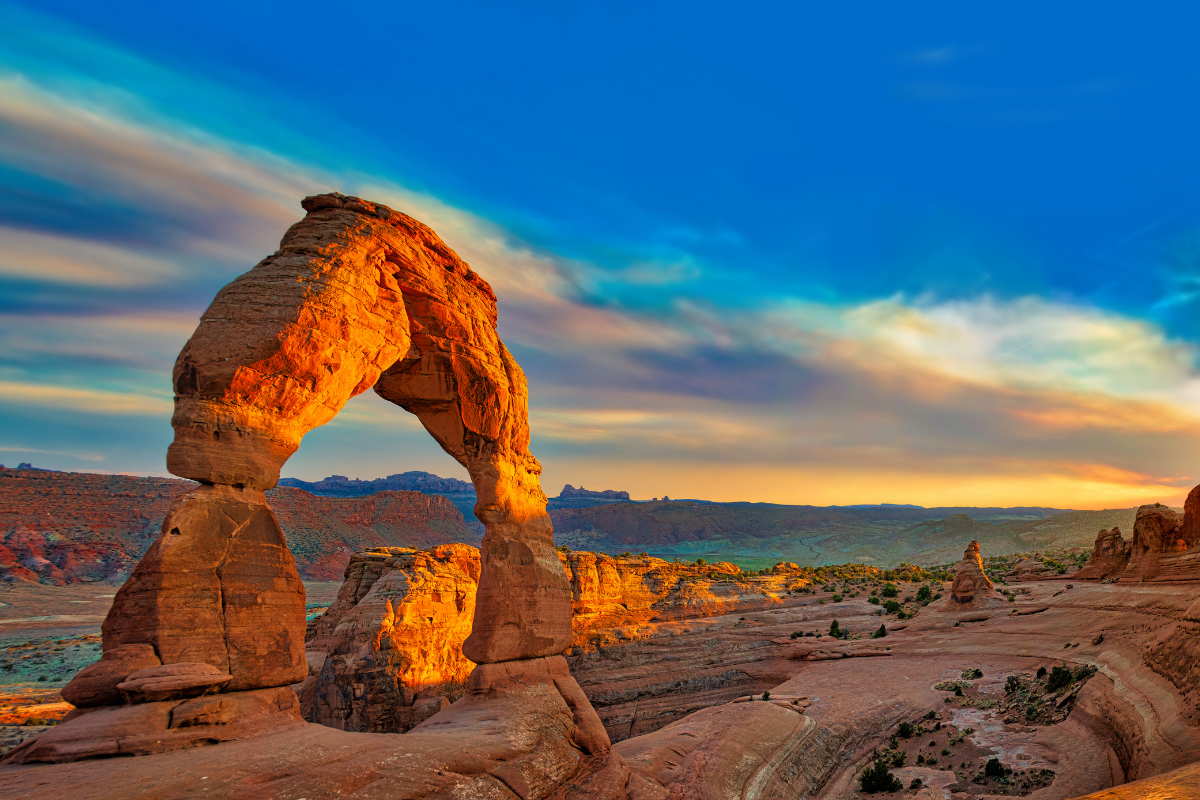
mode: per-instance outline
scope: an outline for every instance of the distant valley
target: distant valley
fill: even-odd
[[[558,543],[574,549],[613,553],[646,552],[666,559],[732,561],[752,570],[784,561],[813,566],[853,562],[886,567],[905,562],[927,565],[957,561],[967,541],[977,540],[989,555],[1091,546],[1099,529],[1118,526],[1129,535],[1136,510],[1072,511],[1039,507],[993,508],[959,507],[931,508],[894,504],[824,507],[690,500],[633,501],[622,490],[593,491],[568,485],[548,504]],[[161,521],[174,498],[195,484],[184,480],[0,468],[0,578],[61,583],[123,580],[158,534]],[[380,546],[428,547],[453,541],[478,545],[483,529],[472,513],[476,496],[470,483],[423,472],[408,472],[365,481],[336,476],[313,482],[285,479],[268,495],[305,579],[338,580],[352,552]]]

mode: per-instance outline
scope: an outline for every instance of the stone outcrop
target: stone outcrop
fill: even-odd
[[[1034,580],[1057,577],[1057,571],[1041,561],[1034,559],[1023,559],[1014,565],[1012,569],[1004,576],[1005,580],[1015,582]]]
[[[1181,534],[1183,521],[1170,507],[1156,503],[1138,508],[1130,549],[1129,560],[1121,575],[1123,581],[1140,581],[1157,578],[1161,570],[1163,557],[1184,552],[1187,548]]]
[[[383,206],[336,194],[305,198],[306,218],[289,229],[276,253],[220,290],[175,364],[175,438],[166,457],[172,473],[201,483],[173,500],[161,531],[115,599],[103,627],[103,650],[139,645],[151,647],[162,665],[123,673],[132,663],[118,659],[70,691],[98,697],[117,690],[131,706],[101,707],[64,723],[26,745],[21,760],[57,760],[142,751],[142,744],[113,744],[112,730],[143,730],[165,750],[184,740],[192,744],[237,737],[239,728],[252,728],[251,697],[270,697],[271,714],[292,712],[278,694],[306,677],[304,591],[290,551],[264,493],[278,482],[280,469],[307,431],[332,419],[348,399],[368,388],[415,414],[439,444],[469,471],[478,499],[474,513],[485,525],[476,590],[476,612],[461,652],[480,666],[471,672],[470,691],[478,699],[511,684],[551,687],[556,703],[569,710],[571,746],[593,754],[607,749],[609,738],[559,655],[571,644],[571,597],[539,482],[540,466],[529,451],[526,379],[496,334],[496,299],[490,287],[423,224]],[[179,703],[208,703],[184,722],[173,722]],[[452,599],[457,614],[466,610],[467,597]],[[431,591],[427,605],[442,607],[443,597]],[[167,732],[175,726],[189,729],[179,736]]]
[[[307,647],[310,675],[300,690],[304,719],[344,730],[382,732],[407,730],[461,695],[472,664],[460,649],[473,621],[480,557],[474,548],[456,544],[419,551],[399,548],[370,550],[353,556],[337,600],[310,625]],[[783,607],[800,601],[788,593],[809,583],[798,566],[781,564],[768,576],[745,576],[736,565],[724,562],[710,565],[675,564],[651,557],[616,557],[588,552],[559,551],[573,592],[573,658],[656,630],[658,623]]]
[[[989,608],[1004,602],[984,570],[978,542],[972,541],[966,549],[962,560],[957,567],[948,598],[942,603],[943,610],[957,610]]]
[[[630,497],[628,491],[608,490],[588,490],[581,486],[577,489],[570,484],[566,484],[560,493],[558,498],[579,498],[629,501]]]
[[[304,718],[343,730],[373,732],[401,732],[409,730],[462,695],[474,663],[465,658],[461,648],[471,630],[480,568],[479,550],[465,545],[447,545],[424,551],[399,548],[374,550],[353,557],[337,600],[313,623],[307,646],[313,673],[299,690]]]
[[[1100,580],[1117,576],[1125,569],[1130,557],[1130,543],[1124,539],[1119,528],[1115,527],[1110,530],[1102,530],[1098,533],[1092,552],[1086,565],[1073,575],[1073,579],[1086,580]]]

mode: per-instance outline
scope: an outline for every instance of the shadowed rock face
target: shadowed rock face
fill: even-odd
[[[306,677],[304,591],[291,554],[264,494],[307,431],[332,419],[348,399],[369,388],[415,414],[443,448],[469,470],[478,499],[475,512],[486,528],[478,565],[469,571],[478,585],[473,597],[451,598],[456,614],[479,599],[471,630],[460,651],[477,664],[557,657],[571,645],[571,592],[557,552],[539,478],[540,466],[529,452],[526,378],[496,334],[496,298],[489,286],[423,224],[384,207],[338,194],[305,198],[306,218],[287,231],[277,252],[220,290],[175,364],[175,439],[166,456],[170,471],[202,484],[176,498],[163,521],[162,532],[118,594],[104,625],[105,668],[88,674],[74,695],[98,705],[110,703],[127,679],[125,654],[140,645],[168,671],[223,676],[208,691],[226,692],[287,686]],[[444,599],[434,590],[428,604],[433,615]],[[141,698],[121,689],[127,701],[147,702]],[[554,684],[573,683],[555,673]],[[154,700],[171,700],[156,688]]]
[[[1101,530],[1098,534],[1090,557],[1086,565],[1072,577],[1083,580],[1098,580],[1119,575],[1124,569],[1130,557],[1130,543],[1125,541],[1118,526],[1108,530]]]

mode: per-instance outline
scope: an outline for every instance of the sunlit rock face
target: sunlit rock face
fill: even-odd
[[[447,545],[420,551],[404,548],[381,548],[353,555],[337,600],[326,613],[311,623],[307,646],[310,675],[300,690],[302,712],[308,720],[344,730],[382,732],[407,730],[459,696],[474,665],[461,650],[478,609],[474,601],[480,570],[479,551],[467,545]],[[807,584],[798,567],[781,566],[768,576],[745,576],[737,566],[726,562],[709,565],[670,563],[654,557],[616,557],[589,552],[560,551],[573,595],[574,655],[656,632],[660,622],[774,608],[784,604],[789,591]]]
[[[385,548],[353,555],[338,597],[325,614],[314,621],[308,647],[313,654],[313,674],[299,691],[305,719],[344,730],[375,732],[404,732],[462,695],[474,664],[463,655],[462,647],[471,629],[480,569],[479,550],[466,545],[445,545],[421,551],[404,548]]]
[[[1100,580],[1119,575],[1125,568],[1130,556],[1130,543],[1124,539],[1119,528],[1115,527],[1110,530],[1101,530],[1098,534],[1088,563],[1072,577],[1082,580]]]
[[[1000,599],[999,593],[995,590],[993,584],[984,571],[978,541],[972,541],[964,553],[963,559],[957,567],[947,606],[949,608],[968,608],[985,607]]]

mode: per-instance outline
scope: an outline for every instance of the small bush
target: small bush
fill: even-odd
[[[903,767],[907,757],[907,753],[903,751],[898,751],[892,755],[892,765],[898,768]]]
[[[1019,677],[1015,675],[1010,675],[1006,678],[1005,689],[1005,694],[1011,694],[1020,690],[1021,684]]]
[[[874,767],[864,770],[860,777],[861,786],[863,793],[888,792],[902,791],[903,787],[900,781],[888,770],[888,766],[882,758],[875,762]]]
[[[767,702],[770,698],[770,693],[769,691],[765,691],[762,696],[762,700]]]
[[[963,695],[962,687],[956,687],[954,691],[955,696],[960,697],[964,696]]]
[[[843,595],[839,593],[832,594],[832,600],[835,602],[841,602],[843,599]]]
[[[1074,679],[1072,673],[1068,668],[1061,666],[1054,666],[1049,675],[1047,683],[1047,690],[1053,692],[1068,686]]]
[[[916,762],[919,766],[920,765],[925,763],[925,758],[923,754],[918,754]]]
[[[888,583],[882,589],[880,593],[884,598],[894,598],[898,596],[900,590],[894,584]]]
[[[899,613],[902,607],[895,599],[884,601],[883,607],[888,613]]]
[[[1008,771],[997,758],[990,758],[986,764],[984,771],[986,777],[991,778],[996,778],[1003,777]]]
[[[906,739],[911,737],[915,729],[911,723],[907,721],[902,721],[898,726],[898,730],[897,735]]]
[[[912,779],[909,788],[912,789],[919,789],[924,786],[923,782],[921,778],[917,777]]]
[[[867,599],[868,602],[877,606],[880,602],[879,598],[876,594],[871,594]]]
[[[1047,671],[1044,666],[1039,668],[1037,671],[1036,676],[1039,679],[1043,678],[1047,675]]]
[[[887,634],[886,626],[882,624],[879,629],[872,633],[872,638],[876,638],[876,639],[885,637]]]
[[[922,586],[918,591],[916,597],[918,602],[928,602],[932,600],[932,594],[930,588],[927,586]]]
[[[945,748],[944,747],[941,751],[941,756],[946,756],[950,755],[950,750]]]
[[[794,631],[790,636],[791,639],[795,639],[800,638],[803,634],[798,631]]]
[[[836,619],[831,622],[829,631],[829,635],[835,638],[841,638],[842,634],[838,621]]]

